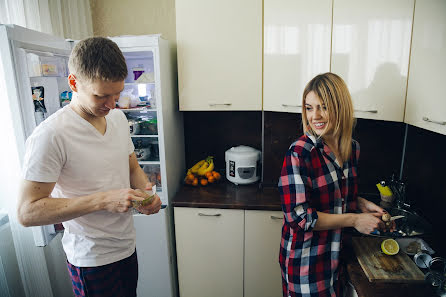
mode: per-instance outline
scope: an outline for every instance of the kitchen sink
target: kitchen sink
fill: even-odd
[[[386,209],[390,214],[392,216],[397,216],[401,215],[405,217],[395,220],[396,226],[396,230],[393,232],[386,232],[380,231],[379,234],[370,234],[370,236],[387,237],[412,237],[429,234],[432,230],[432,226],[428,221],[411,209],[403,208],[392,207]],[[360,193],[358,196],[362,197],[371,201],[378,205],[380,202],[380,198],[379,194],[371,193]]]
[[[386,210],[393,216],[403,216],[405,217],[395,220],[396,226],[396,230],[393,232],[384,232],[382,231],[378,234],[371,234],[371,236],[388,237],[411,237],[423,235],[431,233],[431,225],[423,218],[419,215],[413,211],[404,209],[396,208],[391,208]]]

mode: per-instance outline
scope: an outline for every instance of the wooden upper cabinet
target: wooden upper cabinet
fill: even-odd
[[[179,108],[183,111],[202,110],[262,110],[262,0],[227,0],[223,1],[207,0],[176,0],[176,22],[179,96]]]
[[[442,0],[426,0],[416,2],[414,21],[412,45],[410,64],[405,122],[412,125],[446,135],[446,93],[444,88],[445,82],[446,56],[446,1]]]
[[[332,0],[264,0],[264,62],[263,109],[268,111],[301,112],[302,96],[305,85],[317,74],[329,71],[330,67],[330,50],[331,36]]]
[[[371,0],[367,1],[347,0],[335,0],[333,10],[332,56],[331,63],[331,71],[341,76],[346,82],[351,92],[355,111],[355,117],[362,118],[403,122],[404,114],[410,47],[414,5],[414,0]]]

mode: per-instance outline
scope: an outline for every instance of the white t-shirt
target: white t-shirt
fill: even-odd
[[[31,181],[46,182],[57,182],[50,197],[75,199],[77,197],[115,189],[130,188],[129,155],[135,150],[130,137],[128,122],[122,111],[112,109],[106,117],[107,125],[105,134],[103,135],[67,105],[52,115],[37,127],[26,142],[26,152],[24,160],[24,178]],[[65,228],[62,243],[69,262],[75,266],[84,267],[100,266],[115,262],[130,256],[135,251],[135,231],[131,212],[121,213],[112,213],[105,210],[94,212],[62,223]]]

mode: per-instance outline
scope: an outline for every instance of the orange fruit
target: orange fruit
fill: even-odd
[[[201,179],[200,182],[202,186],[206,186],[208,184],[208,180],[204,179]]]
[[[208,172],[205,174],[206,178],[210,178],[208,177],[212,176],[212,172]]]
[[[212,183],[216,181],[215,177],[213,176],[212,176],[208,177],[209,184],[210,183]]]
[[[217,180],[218,180],[222,177],[221,176],[218,172],[214,171],[213,170],[213,174],[212,172],[214,178]]]
[[[186,178],[189,180],[193,181],[195,177],[193,174],[188,174]]]
[[[196,178],[194,178],[193,182],[192,180],[192,185],[195,186],[199,185],[198,184],[198,179]]]
[[[185,183],[190,185],[190,183],[191,185],[193,181],[189,179],[187,179],[186,178]]]

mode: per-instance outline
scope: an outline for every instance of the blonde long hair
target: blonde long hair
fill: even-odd
[[[352,132],[354,124],[352,99],[349,91],[343,79],[334,73],[327,72],[323,74],[318,75],[308,82],[303,92],[302,105],[302,120],[304,132],[309,132],[316,136],[316,134],[311,128],[307,120],[305,105],[305,97],[312,91],[317,95],[320,100],[322,105],[325,105],[328,115],[329,127],[333,127],[333,136],[339,140],[339,153],[344,161],[348,160],[350,157],[352,149]]]

